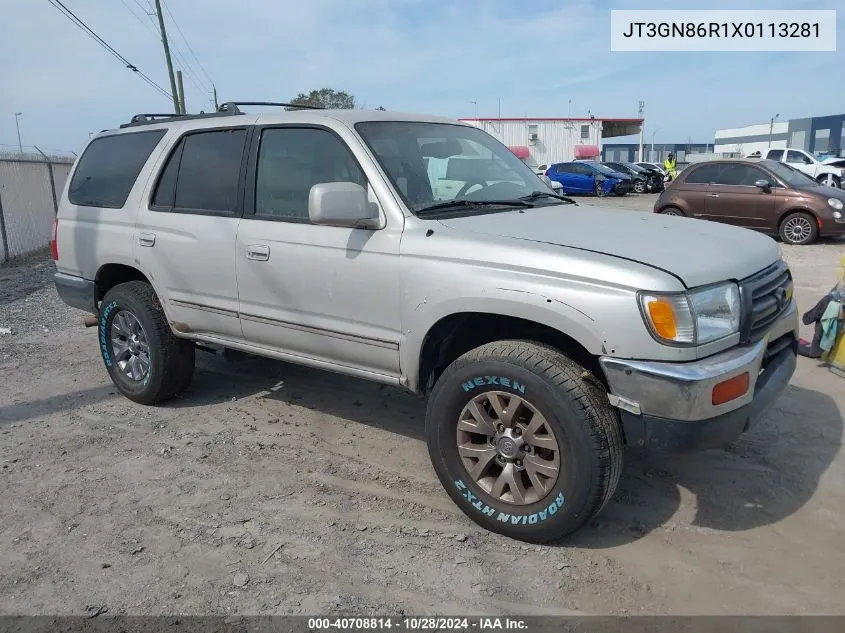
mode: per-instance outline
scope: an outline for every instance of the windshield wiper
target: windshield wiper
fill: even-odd
[[[527,199],[480,200],[475,200],[459,199],[432,204],[417,210],[416,215],[421,216],[433,212],[465,208],[471,209],[494,206],[516,207],[523,208],[532,208],[534,205]]]
[[[521,197],[520,200],[531,202],[535,201],[541,198],[554,198],[559,199],[569,204],[578,204],[575,200],[567,196],[541,191],[535,191],[530,194]]]

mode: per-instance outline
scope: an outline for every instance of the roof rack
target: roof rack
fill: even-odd
[[[242,112],[238,106],[273,106],[294,108],[299,109],[320,110],[324,107],[311,105],[280,102],[246,101],[240,101],[236,102],[232,101],[221,104],[218,109],[218,112],[226,112],[234,114],[241,114]]]
[[[166,122],[174,120],[182,121],[188,120],[227,116],[241,114],[241,112],[225,111],[220,110],[213,112],[201,112],[197,114],[165,113],[147,113],[137,114],[132,117],[128,123],[119,126],[123,128],[146,125],[158,122]]]

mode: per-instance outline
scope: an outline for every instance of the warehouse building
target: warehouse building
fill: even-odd
[[[667,143],[651,143],[643,145],[643,161],[647,162],[662,163],[669,153],[673,154],[679,163],[687,162],[687,156],[691,154],[708,154],[714,152],[712,143],[679,143],[675,144]],[[602,145],[602,160],[609,162],[640,162],[639,144],[633,143],[614,143]]]
[[[765,123],[730,129],[717,130],[715,136],[715,152],[727,156],[744,156],[758,151],[763,152],[768,148],[793,148],[800,149],[819,156],[842,156],[845,151],[845,114],[778,121],[773,119]]]
[[[462,119],[462,121],[483,129],[512,150],[523,161],[532,166],[549,164],[577,159],[594,159],[600,156],[602,143],[605,138],[639,135],[642,143],[643,118],[629,119],[591,117],[587,118],[486,118]]]

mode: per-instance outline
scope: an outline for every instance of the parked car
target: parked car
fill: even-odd
[[[483,130],[445,118],[360,110],[307,110],[247,115],[231,102],[218,113],[161,118],[147,114],[92,138],[73,167],[61,195],[52,244],[57,292],[68,305],[96,315],[98,352],[118,391],[139,404],[158,404],[186,389],[192,380],[197,346],[241,351],[400,387],[427,397],[424,430],[434,469],[450,497],[473,521],[490,530],[532,543],[558,539],[590,521],[611,500],[622,470],[624,444],[647,450],[689,450],[724,445],[754,424],[788,384],[796,365],[798,322],[790,272],[772,238],[707,221],[690,231],[689,221],[584,205],[554,193],[504,145]],[[463,182],[459,189],[435,193],[424,159],[447,160],[446,175]],[[402,432],[415,436],[415,420],[391,421]]]
[[[658,163],[642,162],[637,162],[636,165],[646,168],[652,168],[656,170],[665,176],[666,172],[662,164]]]
[[[841,188],[845,174],[845,170],[839,167],[823,163],[811,154],[800,149],[789,148],[783,149],[769,148],[764,151],[746,157],[752,159],[756,158],[773,160],[782,162],[801,171],[820,183],[833,187]]]
[[[612,195],[622,196],[631,191],[633,186],[630,176],[616,172],[599,163],[591,161],[570,161],[572,162],[557,163],[550,166],[546,173],[549,178],[560,183],[564,192],[574,194],[592,194],[597,196]]]
[[[646,169],[632,163],[620,162],[604,162],[605,166],[617,172],[629,175],[632,179],[632,185],[634,193],[658,192],[663,190],[663,177],[654,169]]]
[[[828,236],[845,234],[845,191],[824,185],[788,165],[774,160],[765,159],[756,161],[744,160],[721,160],[692,165],[681,174],[655,202],[654,212],[666,215],[681,215],[731,224],[780,236],[783,241],[790,244],[809,244],[821,235]]]

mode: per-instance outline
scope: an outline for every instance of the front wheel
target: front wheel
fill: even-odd
[[[430,456],[436,473],[451,498],[472,520],[489,530],[526,542],[547,542],[571,534],[597,514],[611,498],[621,475],[623,449],[620,423],[597,380],[576,363],[552,347],[533,342],[512,340],[493,342],[466,353],[447,368],[434,385],[426,410],[426,433]]]
[[[633,189],[635,193],[643,193],[645,192],[647,187],[645,182],[641,180],[637,180],[634,184]]]
[[[815,241],[818,236],[819,231],[817,223],[814,217],[806,213],[800,212],[795,212],[786,216],[781,223],[779,233],[782,240],[786,243],[796,245],[806,245]]]
[[[101,354],[107,370],[117,389],[129,399],[142,404],[154,404],[168,399],[187,388],[192,377],[195,359],[195,345],[191,342],[176,338],[170,329],[158,299],[150,284],[134,281],[117,285],[107,292],[101,304],[98,326],[98,337]]]

